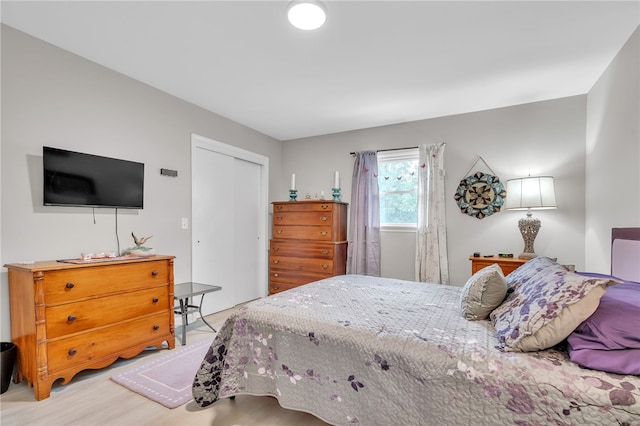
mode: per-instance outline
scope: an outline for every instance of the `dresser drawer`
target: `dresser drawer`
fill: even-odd
[[[269,294],[273,294],[285,291],[291,289],[296,288],[300,286],[299,284],[293,284],[277,282],[272,282],[269,286]]]
[[[332,241],[332,229],[324,226],[273,226],[273,239],[292,239],[305,240],[328,241]]]
[[[270,266],[273,270],[278,269],[301,271],[319,273],[329,273],[333,274],[333,261],[329,259],[303,258],[278,256],[277,256],[271,256],[270,261]]]
[[[285,240],[270,240],[270,256],[284,256],[310,258],[333,259],[336,245],[331,243],[289,241]]]
[[[150,316],[136,319],[97,330],[79,334],[66,338],[49,342],[47,346],[48,366],[48,375],[54,375],[67,369],[81,369],[83,364],[91,364],[97,361],[102,357],[116,357],[130,347],[146,341],[152,342],[158,335],[168,334],[170,322],[169,313],[165,312]]]
[[[51,305],[70,302],[125,291],[167,285],[169,280],[169,269],[166,261],[150,261],[150,262],[114,265],[49,271],[44,273],[44,288],[46,305]]]
[[[130,319],[157,312],[166,311],[170,308],[169,301],[169,286],[163,286],[134,292],[110,296],[78,302],[48,307],[45,311],[47,339],[51,339]]]
[[[331,212],[314,212],[276,212],[273,216],[273,222],[274,226],[281,225],[314,225],[331,227],[333,223],[333,216]]]
[[[304,272],[287,270],[277,269],[272,269],[269,273],[270,281],[269,279],[270,286],[275,283],[290,284],[298,285],[312,282],[333,276],[331,273],[322,273]]]
[[[309,202],[301,201],[298,202],[274,203],[274,215],[279,212],[329,212],[333,211],[333,203],[315,202]]]

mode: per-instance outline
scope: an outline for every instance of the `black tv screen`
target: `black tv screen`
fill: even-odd
[[[44,205],[102,207],[143,209],[144,172],[144,164],[130,161],[82,153],[43,146]]]

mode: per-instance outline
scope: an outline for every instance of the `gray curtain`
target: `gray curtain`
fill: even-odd
[[[449,284],[449,277],[447,251],[446,218],[445,209],[445,180],[444,159],[445,143],[435,145],[420,145],[419,150],[418,215],[416,246],[415,281],[443,284]]]
[[[347,264],[347,273],[374,276],[380,276],[380,221],[377,155],[375,151],[356,152],[352,181],[351,201],[349,219],[349,234]]]

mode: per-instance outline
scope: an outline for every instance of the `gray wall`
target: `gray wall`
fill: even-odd
[[[535,246],[536,252],[576,265],[580,269],[608,271],[610,226],[640,226],[638,99],[638,36],[636,32],[589,95],[285,142],[281,142],[2,25],[2,94],[0,252],[1,264],[19,261],[75,257],[83,250],[115,250],[114,210],[96,210],[95,219],[91,209],[41,206],[41,146],[47,145],[144,162],[146,166],[145,210],[118,212],[120,244],[123,248],[132,244],[129,234],[154,235],[149,244],[159,253],[176,254],[176,282],[190,279],[190,231],[180,230],[180,217],[190,217],[190,134],[195,133],[270,157],[270,200],[285,200],[291,172],[296,174],[300,197],[324,193],[329,198],[334,170],[341,172],[343,200],[349,201],[352,167],[351,151],[413,146],[446,141],[446,193],[451,281],[461,286],[470,275],[469,255],[474,251],[490,254],[505,251],[519,253],[524,246],[516,224],[523,213],[503,211],[480,221],[461,214],[452,197],[457,186],[479,154],[502,180],[529,174],[555,175],[559,209],[533,213],[543,221]],[[415,234],[390,232],[383,235],[383,275],[412,279]],[[7,297],[7,273],[3,270],[1,276],[1,340],[10,339]],[[178,169],[178,179],[159,176],[159,168]],[[488,171],[480,162],[473,170]]]
[[[610,272],[610,236],[612,227],[621,227],[640,226],[640,28],[636,30],[589,93],[587,104],[586,220],[585,237],[586,241],[585,262],[594,271],[605,273]]]
[[[295,173],[300,193],[326,191],[332,181],[332,170],[339,170],[342,176],[343,200],[348,201],[351,193],[352,151],[408,147],[446,141],[445,160],[446,180],[445,184],[448,245],[451,285],[463,285],[471,274],[470,256],[475,250],[485,254],[504,252],[521,253],[523,242],[516,221],[525,216],[523,212],[503,211],[480,220],[461,213],[453,197],[460,180],[465,177],[477,157],[481,156],[502,180],[529,175],[550,175],[555,177],[558,210],[537,211],[533,215],[541,219],[542,227],[534,245],[538,254],[557,258],[562,262],[584,268],[585,115],[586,95],[568,98],[459,115],[283,142],[282,170],[281,183],[286,189],[290,173]],[[414,279],[415,232],[385,232],[381,237],[383,276]],[[471,171],[491,172],[479,162]]]
[[[23,261],[78,257],[81,251],[107,251],[116,249],[115,209],[95,209],[95,218],[91,208],[42,207],[42,145],[137,161],[145,163],[145,205],[142,211],[118,210],[118,233],[122,249],[132,246],[131,231],[138,236],[154,235],[147,245],[158,253],[175,255],[175,282],[188,281],[191,277],[191,230],[181,230],[181,217],[191,217],[191,134],[194,133],[267,156],[270,163],[270,193],[276,193],[280,168],[281,142],[250,129],[3,25],[2,30],[2,53],[1,234],[1,264]],[[10,338],[7,281],[7,272],[3,269],[1,276],[1,337],[3,341]],[[161,177],[160,168],[177,169],[178,178]]]

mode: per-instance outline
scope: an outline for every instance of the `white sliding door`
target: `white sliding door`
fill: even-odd
[[[267,295],[266,273],[268,202],[267,192],[268,161],[266,157],[193,134],[192,139],[192,281],[223,286],[223,290],[204,296],[203,315],[219,311]]]

